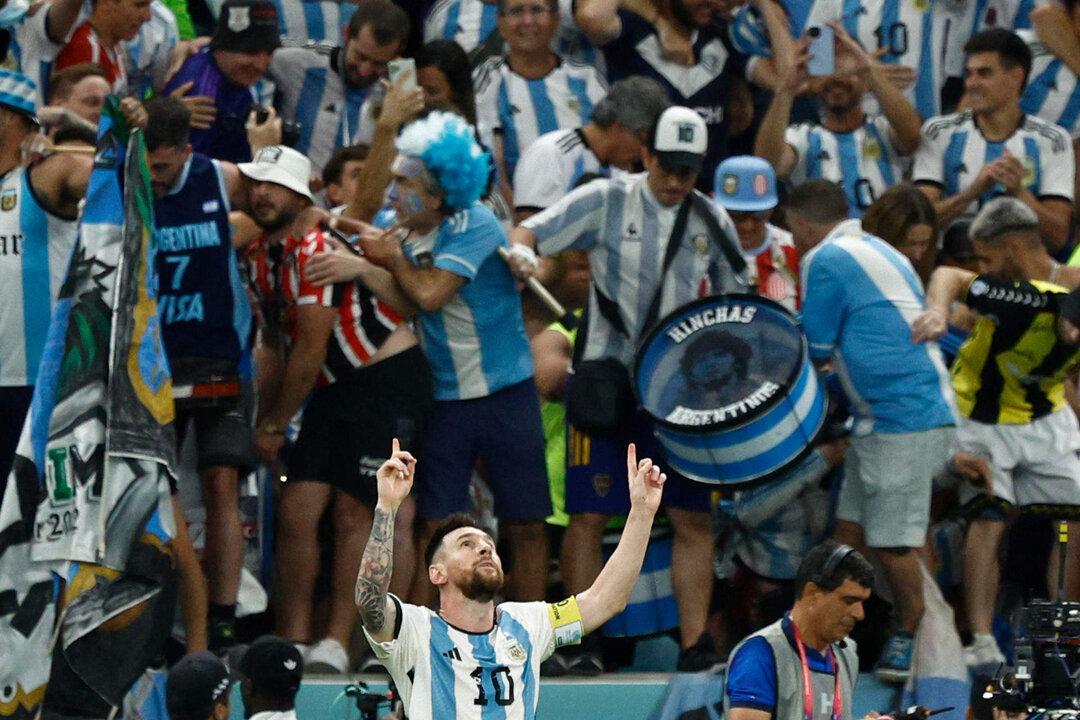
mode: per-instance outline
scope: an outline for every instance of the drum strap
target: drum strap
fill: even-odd
[[[662,266],[658,276],[660,281],[642,325],[643,334],[647,332],[657,320],[663,289],[663,280],[671,265],[682,242],[691,209],[695,209],[703,218],[708,230],[708,234],[718,246],[735,274],[740,274],[746,269],[746,262],[739,251],[730,243],[715,216],[705,204],[707,200],[695,191],[691,191],[680,206],[668,241]],[[619,313],[618,304],[594,286],[598,311],[616,331],[628,338],[630,334]]]

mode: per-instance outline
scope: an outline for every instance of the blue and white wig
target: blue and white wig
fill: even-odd
[[[468,208],[482,196],[488,184],[491,167],[491,156],[482,150],[470,125],[458,115],[443,111],[433,111],[423,118],[408,125],[397,138],[396,147],[401,154],[421,159],[444,194],[446,204],[456,210]]]

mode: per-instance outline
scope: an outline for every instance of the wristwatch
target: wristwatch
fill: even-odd
[[[270,435],[285,435],[285,427],[275,423],[267,421],[260,425],[259,430]]]

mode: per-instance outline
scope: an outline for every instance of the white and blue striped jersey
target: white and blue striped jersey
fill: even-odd
[[[535,234],[539,254],[550,255],[566,250],[588,250],[593,281],[589,298],[590,325],[585,342],[583,359],[615,358],[630,367],[643,332],[645,320],[657,288],[662,286],[658,317],[662,317],[689,302],[715,293],[744,292],[750,287],[745,271],[737,273],[727,261],[728,252],[739,258],[739,245],[735,229],[727,213],[703,196],[698,199],[712,213],[723,235],[714,238],[706,221],[698,212],[690,212],[679,250],[664,277],[659,275],[679,206],[663,206],[648,189],[646,172],[593,181],[573,191],[559,201],[521,224]],[[629,337],[618,331],[599,311],[597,292],[613,302]]]
[[[497,248],[510,246],[506,233],[491,209],[478,202],[442,221],[436,229],[424,237],[408,239],[404,246],[406,257],[419,268],[434,267],[464,278],[466,282],[443,308],[419,313],[420,338],[432,369],[436,400],[461,400],[485,397],[533,376],[533,368],[529,344],[525,333],[516,281],[497,252]]]
[[[66,274],[77,233],[77,221],[63,219],[48,212],[39,204],[29,185],[29,177],[26,168],[17,167],[5,175],[0,183],[0,287],[4,288],[0,295],[0,386],[23,386],[35,384],[53,307]]]
[[[277,7],[280,34],[286,46],[299,46],[309,42],[329,43],[335,45],[342,41],[342,31],[346,28],[355,9],[355,3],[332,0],[272,0]],[[225,0],[207,0],[207,4],[216,22]]]
[[[594,67],[563,58],[550,73],[540,79],[527,79],[514,72],[505,57],[492,57],[475,69],[473,80],[476,96],[477,117],[482,137],[490,139],[494,133],[503,135],[505,171],[511,180],[518,160],[525,149],[544,133],[562,129],[581,127],[587,123],[594,107],[607,93],[606,84]]]
[[[1006,149],[1023,163],[1025,170],[1024,185],[1038,198],[1062,198],[1072,203],[1074,192],[1074,158],[1071,139],[1063,128],[1040,118],[1024,115],[1020,127],[1003,142],[988,142],[978,128],[971,110],[929,119],[923,126],[921,144],[916,152],[912,176],[913,182],[931,184],[942,188],[942,197],[950,197],[971,185],[984,165],[1002,156]],[[1005,192],[999,184],[970,205],[958,219],[971,219],[982,204]]]
[[[785,130],[785,142],[796,152],[797,160],[790,174],[790,181],[796,185],[808,179],[823,178],[840,184],[846,193],[850,217],[861,217],[874,201],[887,189],[903,179],[902,161],[890,138],[891,126],[882,114],[868,119],[861,127],[849,133],[834,133],[815,123],[802,123],[790,126]]]
[[[535,718],[540,684],[540,664],[558,648],[580,641],[580,629],[576,637],[555,629],[551,616],[553,606],[543,602],[508,602],[497,605],[495,626],[488,633],[469,633],[452,626],[430,609],[405,603],[391,596],[396,605],[400,622],[394,639],[380,643],[367,636],[376,657],[383,661],[401,694],[407,717],[453,720],[531,720]]]
[[[1025,113],[1037,116],[1047,121],[1061,126],[1067,130],[1074,139],[1080,138],[1080,84],[1076,75],[1043,44],[1034,30],[1023,30],[1016,33],[1027,43],[1032,55],[1032,64],[1027,87],[1021,99],[1021,108]]]
[[[55,43],[49,39],[46,28],[46,21],[51,5],[44,3],[32,8],[25,17],[11,28],[11,38],[8,56],[15,60],[15,67],[35,83],[38,90],[38,106],[44,106],[48,80],[51,74],[54,61],[63,48],[63,43]]]
[[[732,532],[732,551],[753,572],[763,577],[776,580],[793,580],[801,562],[808,552],[824,538],[830,517],[829,493],[820,486],[820,480],[830,469],[823,455],[817,451],[812,451],[789,471],[772,482],[735,492],[731,501],[722,502],[719,507],[730,523]]]
[[[154,0],[151,4],[151,19],[142,25],[135,38],[123,43],[126,56],[129,95],[141,99],[147,97],[152,92],[164,87],[167,72],[170,66],[170,53],[179,41],[179,32],[175,15],[161,0]]]
[[[554,131],[542,135],[526,149],[518,163],[513,178],[515,210],[541,210],[553,204],[569,192],[580,177],[588,173],[607,175],[607,169],[602,165],[589,147],[581,130],[577,128]]]
[[[988,29],[997,28],[1002,28],[1014,31],[1032,28],[1031,13],[1034,8],[1055,0],[966,0],[974,4],[973,20],[974,22],[972,34]]]
[[[371,88],[353,88],[345,82],[341,48],[307,47],[303,48],[282,48],[275,51],[270,67],[270,74],[274,81],[280,97],[279,112],[283,118],[300,123],[300,139],[295,148],[311,160],[314,172],[319,173],[336,149],[353,143],[360,126],[361,107]]]
[[[812,358],[831,358],[845,393],[852,405],[856,419],[854,434],[915,432],[955,424],[955,398],[949,374],[937,343],[911,343],[912,323],[926,308],[922,284],[909,260],[886,242],[864,231],[858,220],[848,220],[835,227],[822,242],[801,259],[802,323]]]
[[[905,96],[924,118],[941,113],[941,90],[949,76],[959,74],[962,68],[954,65],[960,58],[947,52],[949,47],[962,47],[971,34],[971,0],[961,2],[930,0],[815,0],[806,26],[823,24],[828,21],[839,20],[851,36],[856,39],[869,51],[888,47],[888,51],[882,58],[882,62],[906,65],[917,72],[916,83],[905,91]],[[867,109],[876,106],[876,101],[868,95]]]
[[[728,26],[729,38],[735,49],[747,55],[771,57],[771,44],[764,18],[758,8],[754,5],[747,3],[736,7],[732,11]]]
[[[493,2],[487,3],[480,0],[440,0],[432,6],[424,23],[423,36],[425,43],[438,39],[448,39],[456,41],[467,53],[471,51],[483,42],[493,33],[497,33],[497,5]]]
[[[497,35],[497,7],[495,2],[484,2],[480,0],[440,0],[431,7],[423,27],[424,43],[439,39],[455,40],[468,54],[493,34]],[[552,51],[558,54],[597,67],[602,76],[604,72],[603,55],[591,44],[574,21],[573,14],[573,0],[558,0],[559,24],[550,44]],[[500,40],[497,46],[496,55],[504,52],[505,44]]]

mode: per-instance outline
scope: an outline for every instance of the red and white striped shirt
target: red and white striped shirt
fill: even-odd
[[[277,243],[268,243],[265,234],[250,244],[244,252],[250,284],[255,293],[257,309],[256,316],[261,325],[281,328],[290,346],[297,338],[297,308],[304,305],[317,305],[336,308],[338,313],[328,346],[326,358],[317,382],[319,386],[331,384],[344,375],[364,365],[402,321],[400,316],[379,300],[364,286],[358,282],[316,287],[304,278],[305,263],[316,254],[325,251],[327,236],[321,228],[314,228],[298,241],[292,235]]]
[[[128,82],[123,50],[120,44],[109,48],[89,22],[84,22],[73,34],[56,59],[53,72],[82,63],[98,63],[105,69],[106,78],[112,87],[112,92],[122,97],[126,95]]]
[[[799,277],[799,253],[795,247],[791,233],[767,223],[765,241],[757,250],[743,251],[752,281],[757,287],[760,294],[779,303],[792,312],[796,312],[800,306]]]

